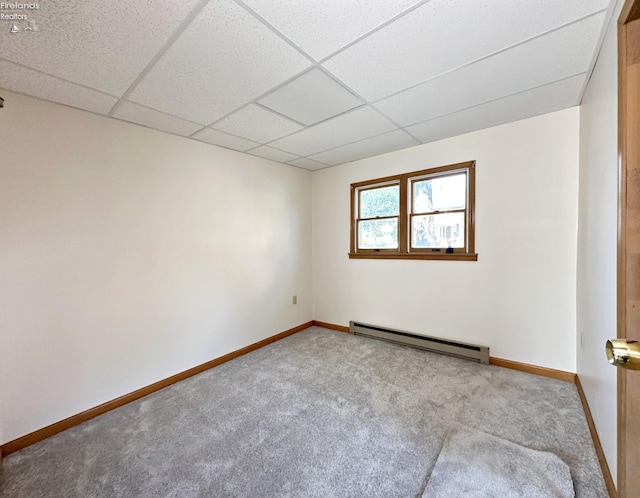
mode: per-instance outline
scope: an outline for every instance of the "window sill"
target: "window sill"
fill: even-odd
[[[372,253],[366,252],[368,253],[348,253],[350,259],[395,259],[418,260],[441,260],[464,261],[477,261],[478,257],[477,253]]]

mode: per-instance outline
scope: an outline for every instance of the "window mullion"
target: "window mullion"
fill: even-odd
[[[424,216],[444,214],[461,213],[466,213],[467,209],[465,208],[461,208],[459,209],[443,210],[439,210],[423,212],[411,212],[410,215],[413,216]]]
[[[359,218],[358,217],[357,222],[366,221],[383,220],[388,219],[394,219],[398,218],[398,215],[392,215],[390,216],[380,216],[363,218]]]

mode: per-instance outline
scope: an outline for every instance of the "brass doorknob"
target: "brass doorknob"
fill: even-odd
[[[625,339],[618,338],[616,339],[608,340],[606,343],[606,352],[607,358],[610,364],[623,368],[635,370],[640,370],[640,343],[633,341],[628,341]]]

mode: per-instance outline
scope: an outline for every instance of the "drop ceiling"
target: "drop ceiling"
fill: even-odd
[[[122,0],[114,3],[101,0],[40,0],[38,11],[12,11],[26,14],[38,31],[24,30],[28,21],[0,21],[0,88],[63,104],[170,133],[311,170],[315,170],[578,105],[596,59],[615,2],[611,0],[291,0]],[[20,32],[10,33],[13,23]]]

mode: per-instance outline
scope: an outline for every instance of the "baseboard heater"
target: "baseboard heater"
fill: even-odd
[[[354,321],[350,321],[350,325],[349,330],[351,334],[369,337],[443,354],[474,361],[484,364],[489,364],[489,347],[451,341],[443,339],[418,335],[411,333],[388,328]]]

